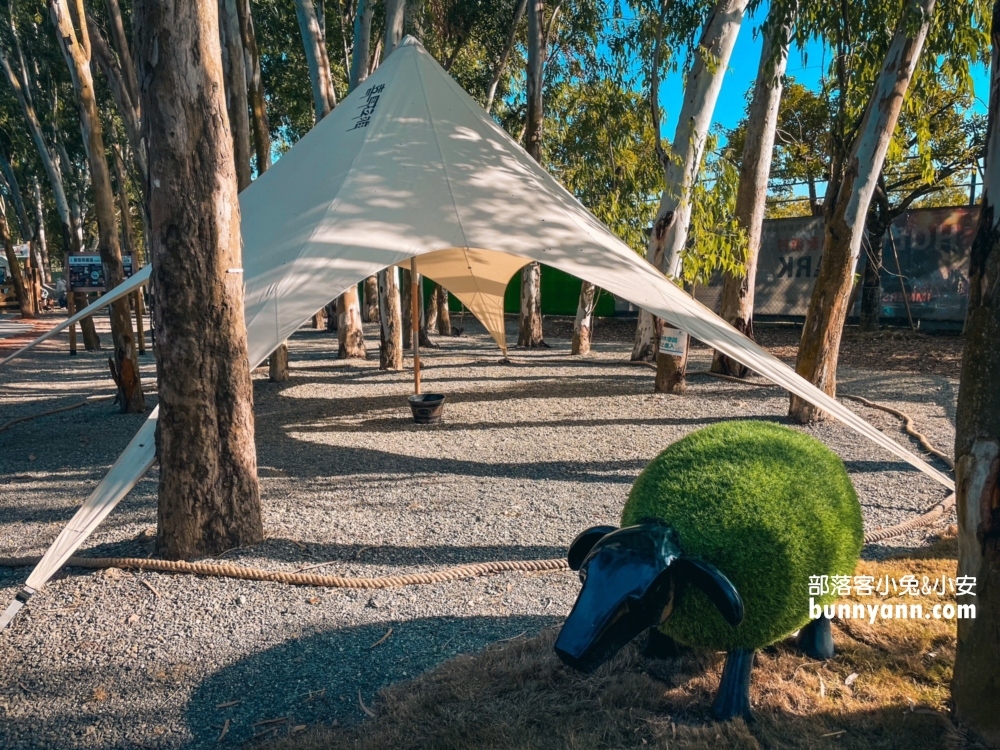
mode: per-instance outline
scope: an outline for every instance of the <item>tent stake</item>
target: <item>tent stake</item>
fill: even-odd
[[[414,362],[414,387],[416,395],[420,395],[421,391],[420,364],[419,345],[420,307],[419,302],[418,279],[416,268],[416,258],[414,255],[411,260],[411,338]]]

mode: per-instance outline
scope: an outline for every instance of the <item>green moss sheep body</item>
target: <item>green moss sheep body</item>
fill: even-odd
[[[810,576],[852,575],[863,543],[862,515],[857,496],[841,460],[816,439],[777,424],[754,421],[724,422],[695,432],[673,444],[650,463],[635,482],[622,515],[622,527],[656,518],[675,528],[682,550],[716,566],[730,579],[743,598],[746,616],[740,627],[729,626],[702,592],[689,586],[661,630],[685,645],[717,650],[759,649],[784,637],[808,623]],[[829,603],[834,597],[830,594],[816,598],[819,604]]]

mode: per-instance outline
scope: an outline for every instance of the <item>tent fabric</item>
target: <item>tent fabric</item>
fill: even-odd
[[[443,284],[472,309],[503,348],[502,288],[521,265],[536,260],[590,282],[650,312],[815,405],[949,489],[954,489],[954,482],[795,373],[686,294],[612,234],[498,126],[410,36],[370,77],[240,195],[244,247],[245,311],[250,365],[255,367],[333,297],[384,268],[417,260],[418,271]],[[29,594],[49,579],[153,463],[156,410],[29,577]]]
[[[437,282],[462,302],[465,306],[484,326],[503,352],[508,353],[505,337],[504,296],[509,280],[531,261],[508,254],[475,248],[450,248],[421,255],[416,262],[417,273]],[[396,265],[410,269],[410,262],[404,262]]]

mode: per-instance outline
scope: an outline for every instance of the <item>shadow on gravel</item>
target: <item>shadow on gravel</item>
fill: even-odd
[[[531,637],[558,620],[552,617],[524,616],[516,617],[444,617],[385,622],[369,625],[307,634],[237,662],[213,674],[196,688],[184,713],[194,739],[189,748],[237,747],[256,736],[284,736],[294,727],[336,721],[343,725],[362,721],[366,716],[359,702],[359,690],[366,706],[372,706],[378,690],[392,683],[407,680],[460,653],[475,652],[496,641],[524,635]],[[229,726],[222,744],[217,741],[228,719]]]

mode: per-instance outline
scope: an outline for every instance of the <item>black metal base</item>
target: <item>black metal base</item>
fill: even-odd
[[[796,640],[797,647],[806,655],[814,659],[824,661],[833,657],[835,652],[832,636],[831,622],[826,616],[821,616],[801,629]]]
[[[754,650],[737,649],[728,653],[718,691],[711,711],[716,720],[725,721],[740,717],[749,723],[753,720],[749,691],[751,675],[755,654]]]
[[[642,655],[647,658],[656,659],[668,659],[675,658],[681,655],[685,647],[675,641],[674,639],[660,631],[658,627],[653,627],[648,629],[645,643],[643,648]]]

